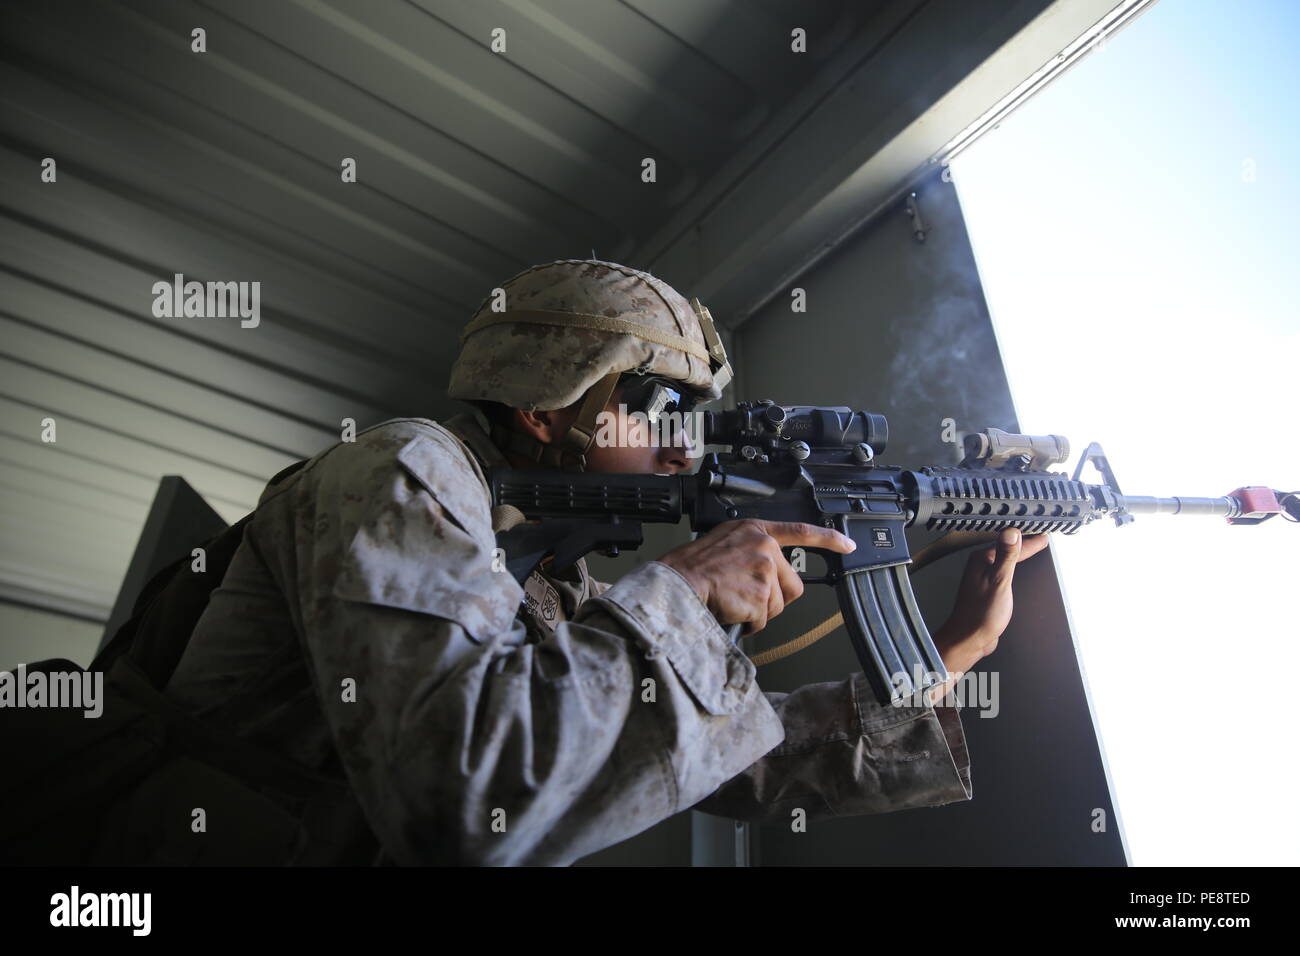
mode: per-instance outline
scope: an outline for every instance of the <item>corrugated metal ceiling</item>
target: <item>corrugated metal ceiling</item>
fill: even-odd
[[[251,509],[268,475],[334,441],[345,416],[364,426],[397,415],[449,412],[442,394],[458,331],[492,286],[535,261],[590,254],[635,263],[642,244],[752,143],[778,141],[790,120],[787,103],[831,89],[867,41],[920,4],[765,0],[358,2],[315,0],[94,3],[46,0],[3,5],[0,111],[0,265],[0,487],[0,596],[95,618],[106,618],[161,475],[182,474],[229,521]],[[262,323],[242,329],[237,319],[154,318],[152,285],[177,273],[192,281],[260,281]],[[808,30],[809,53],[789,53],[793,26]],[[357,159],[358,183],[341,182],[342,158]],[[40,181],[42,158],[57,160],[57,182]],[[644,157],[656,159],[658,182],[641,182]],[[206,30],[207,53],[189,49],[194,27]],[[40,440],[45,417],[57,421],[57,442]],[[505,29],[505,52],[489,49],[495,28]]]

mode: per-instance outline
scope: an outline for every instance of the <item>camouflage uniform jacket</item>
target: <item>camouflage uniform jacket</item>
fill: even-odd
[[[209,713],[240,734],[320,771],[346,776],[388,859],[403,864],[569,864],[689,808],[756,822],[785,822],[798,807],[811,819],[938,805],[971,798],[967,751],[959,715],[953,707],[885,707],[874,702],[862,675],[765,695],[755,682],[755,670],[679,572],[653,560],[608,586],[590,580],[583,562],[574,576],[543,578],[560,595],[565,617],[550,626],[529,611],[523,590],[507,571],[493,571],[494,540],[484,468],[503,461],[474,413],[441,424],[418,418],[390,420],[320,453],[298,472],[265,490],[220,588],[215,592],[166,691],[201,717]]]

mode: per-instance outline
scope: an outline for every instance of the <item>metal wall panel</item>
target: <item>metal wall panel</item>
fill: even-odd
[[[790,404],[844,405],[887,415],[891,432],[881,463],[909,466],[958,464],[960,448],[943,440],[943,421],[951,418],[963,433],[991,427],[1020,431],[955,189],[936,174],[917,189],[919,207],[928,229],[924,243],[916,242],[904,205],[899,205],[793,285],[807,292],[807,313],[792,313],[788,294],[778,298],[738,331],[746,372],[740,397]],[[995,651],[976,670],[998,672],[996,716],[983,717],[974,705],[961,712],[971,758],[973,800],[937,807],[808,823],[807,833],[776,825],[760,827],[756,852],[761,865],[1125,865],[1125,851],[1055,568],[1049,555],[1040,555],[1016,569],[1014,617]],[[807,683],[841,680],[860,667],[842,627],[812,647],[758,671],[765,690],[787,691]],[[951,611],[966,558],[954,555],[924,570],[913,581],[921,611],[933,630]],[[756,651],[799,635],[838,610],[833,592],[827,587],[812,587],[760,637]],[[1093,832],[1093,808],[1106,810],[1107,832]],[[928,540],[925,533],[908,532],[914,548]]]

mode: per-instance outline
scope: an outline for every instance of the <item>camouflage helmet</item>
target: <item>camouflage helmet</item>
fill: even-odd
[[[605,407],[622,372],[660,375],[688,386],[702,400],[718,399],[731,376],[731,367],[708,310],[696,300],[688,301],[668,284],[648,273],[609,261],[566,259],[530,267],[509,279],[485,298],[460,336],[461,351],[451,371],[448,396],[468,401],[493,401],[529,411],[563,409],[587,395],[576,422],[556,448],[513,433],[492,434],[517,451],[540,462],[575,470],[585,469],[585,453],[595,436],[595,417]]]

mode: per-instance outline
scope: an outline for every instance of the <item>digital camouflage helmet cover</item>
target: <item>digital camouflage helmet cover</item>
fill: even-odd
[[[708,310],[648,273],[608,261],[565,259],[531,267],[515,275],[486,297],[460,336],[461,351],[451,373],[448,395],[467,401],[493,401],[528,411],[565,409],[586,395],[576,421],[558,444],[548,446],[520,433],[493,430],[494,438],[506,440],[511,449],[544,464],[581,472],[596,431],[596,417],[605,407],[622,373],[662,376],[688,386],[702,402],[719,398],[733,372]]]

